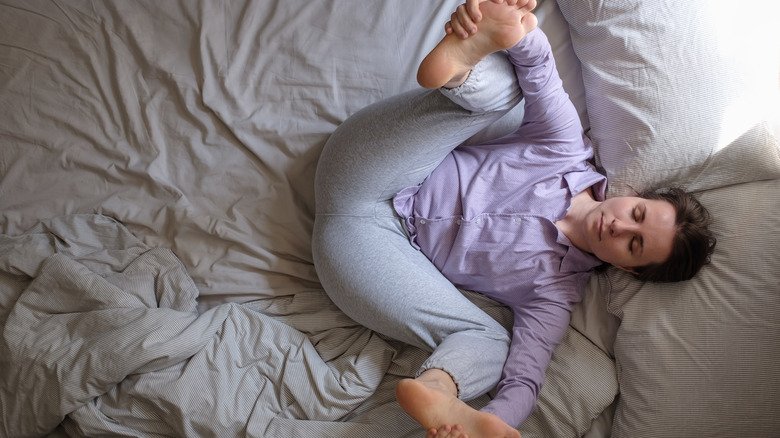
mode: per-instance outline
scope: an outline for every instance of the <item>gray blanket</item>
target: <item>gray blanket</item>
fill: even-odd
[[[4,315],[0,392],[0,404],[4,409],[3,436],[38,435],[52,430],[68,415],[63,425],[69,433],[93,436],[98,434],[200,436],[310,436],[323,429],[316,423],[292,420],[314,418],[323,421],[340,419],[374,393],[390,365],[395,350],[376,335],[344,318],[321,293],[306,294],[275,306],[223,304],[198,315],[196,308],[197,288],[171,250],[146,247],[117,222],[102,216],[78,215],[47,221],[21,237],[0,237],[3,298],[18,297],[9,314]],[[305,315],[313,342],[303,332],[257,310],[259,306],[271,313]],[[348,422],[340,426],[339,436],[353,430],[357,436],[371,432],[370,427]]]

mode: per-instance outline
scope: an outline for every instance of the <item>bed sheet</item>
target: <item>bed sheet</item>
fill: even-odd
[[[426,41],[422,32],[446,7],[420,7],[408,2],[367,2],[357,11],[350,2],[256,2],[186,1],[164,2],[21,1],[3,5],[2,74],[3,195],[2,232],[19,234],[42,218],[71,213],[94,212],[117,218],[148,245],[169,247],[183,260],[199,289],[202,309],[223,302],[282,296],[319,288],[309,255],[313,202],[313,175],[321,146],[338,124],[356,110],[383,97],[413,87],[413,62],[434,41]],[[405,23],[390,18],[407,16]],[[415,15],[403,11],[415,7]]]
[[[59,426],[63,433],[210,435],[220,432],[266,436],[418,436],[420,431],[393,401],[393,384],[402,376],[412,375],[426,354],[369,332],[343,316],[322,291],[311,261],[310,240],[313,217],[313,183],[318,155],[329,134],[352,113],[382,98],[416,87],[415,66],[443,34],[443,24],[459,1],[419,2],[415,0],[381,1],[171,1],[13,0],[0,3],[0,269],[0,325],[23,320],[29,329],[5,340],[4,345],[48,346],[41,324],[60,314],[95,311],[79,306],[85,302],[99,306],[122,323],[99,327],[105,342],[145,328],[144,337],[114,353],[119,368],[107,367],[111,344],[92,349],[87,335],[71,353],[74,374],[68,377],[58,361],[43,363],[52,380],[83,387],[58,399],[58,404],[35,418],[19,417],[18,430],[42,434],[78,405],[83,407]],[[269,380],[246,377],[274,401],[260,407],[222,404],[234,386],[208,390],[193,374],[187,386],[160,386],[131,412],[120,409],[138,387],[154,388],[154,375],[185,375],[189,363],[203,362],[191,370],[209,370],[219,357],[241,369],[241,353],[260,346],[268,357],[280,357]],[[560,14],[543,1],[538,16],[554,47],[565,85],[587,125],[580,73]],[[132,326],[133,317],[172,314],[181,316],[181,327],[201,327],[190,349],[175,355],[164,347],[180,342],[161,322]],[[12,413],[38,414],[31,407],[47,393],[30,389],[27,405],[13,405],[24,398],[7,381],[0,391],[4,419]],[[123,301],[107,303],[99,293],[117,280],[126,290],[137,274],[152,289],[132,288],[131,307]],[[33,320],[24,304],[33,299],[51,301]],[[66,286],[56,278],[92,277],[90,286]],[[482,302],[499,319],[507,319],[505,309]],[[11,376],[9,354],[0,359],[5,378]],[[155,270],[136,269],[151,257],[158,261]],[[212,423],[200,423],[195,414],[209,411]],[[234,408],[247,414],[238,420],[227,413]],[[43,276],[56,286],[35,287]],[[140,429],[122,429],[129,422]]]

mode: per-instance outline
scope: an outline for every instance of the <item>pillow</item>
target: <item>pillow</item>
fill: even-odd
[[[766,0],[750,7],[752,13],[736,12],[731,2],[706,0],[645,2],[640,0],[559,0],[559,7],[570,26],[574,49],[581,62],[591,129],[588,133],[596,148],[597,161],[609,178],[608,197],[682,183],[694,183],[706,168],[718,160],[721,149],[776,110],[780,45],[780,27],[774,23],[777,6]],[[757,164],[764,170],[759,178],[780,177],[780,159],[769,143],[753,142],[747,154],[727,153],[729,159],[716,164],[722,175],[716,180],[698,182],[696,190],[750,181],[756,178],[740,170]]]
[[[669,284],[636,282],[630,275],[616,269],[593,280],[610,289],[608,310],[621,318],[614,347],[617,366],[620,395],[613,426],[613,437],[780,437],[780,418],[777,407],[780,402],[780,260],[780,216],[776,213],[780,202],[780,179],[729,186],[700,193],[700,199],[714,216],[713,230],[719,242],[711,262],[692,281]]]
[[[541,389],[536,409],[519,428],[523,438],[572,437],[582,436],[589,430],[594,419],[615,400],[618,390],[618,383],[615,377],[615,365],[612,359],[581,333],[570,327],[556,349],[546,372],[545,382]]]

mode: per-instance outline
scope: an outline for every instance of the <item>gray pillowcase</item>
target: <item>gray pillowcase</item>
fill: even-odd
[[[701,200],[714,216],[713,230],[719,241],[711,265],[705,266],[694,280],[672,284],[640,283],[622,271],[612,269],[599,280],[609,289],[609,311],[622,319],[614,346],[621,394],[613,424],[613,437],[780,437],[780,416],[777,411],[780,400],[780,270],[780,217],[777,213],[780,205],[780,179],[729,186],[701,193]]]

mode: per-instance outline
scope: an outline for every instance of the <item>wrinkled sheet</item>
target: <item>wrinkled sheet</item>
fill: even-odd
[[[123,304],[92,299],[68,310],[78,331],[61,330],[45,336],[61,335],[60,362],[41,362],[63,376],[39,382],[11,373],[1,402],[4,427],[18,421],[40,432],[86,400],[91,401],[65,418],[63,428],[138,436],[159,428],[160,433],[193,436],[365,436],[385,427],[380,436],[397,436],[420,432],[393,401],[394,376],[412,376],[423,353],[399,351],[348,319],[329,302],[318,281],[311,259],[310,240],[313,217],[313,183],[318,155],[329,134],[348,116],[364,106],[414,87],[416,64],[444,32],[430,30],[430,22],[444,23],[457,2],[376,1],[261,1],[175,0],[169,1],[13,0],[0,2],[0,234],[19,240],[0,254],[12,267],[22,262],[18,251],[41,251],[49,256],[70,248],[78,252],[66,258],[112,279],[144,251],[146,261],[164,248],[177,257],[190,285],[173,287],[188,294],[185,308],[112,287],[137,307],[125,314]],[[30,280],[39,283],[38,268],[8,273],[0,291],[0,325],[31,327],[36,319],[5,321]],[[109,339],[129,331],[127,355],[102,353],[92,342],[99,334],[90,304],[123,307],[105,312],[127,323],[115,328],[99,326]],[[54,235],[69,237],[63,241],[50,235],[47,221],[84,214],[115,219],[127,232],[111,232],[115,242],[84,225],[77,232],[61,221]],[[172,324],[165,338],[152,321],[176,322],[187,335],[188,348]],[[42,271],[53,282],[62,271],[60,262]],[[200,361],[209,366],[189,376],[186,364]],[[121,260],[102,272],[95,267],[120,254]],[[37,355],[39,350],[25,350],[18,359]],[[114,368],[104,358],[114,358],[124,367]],[[23,391],[38,383],[44,384],[29,395]],[[174,385],[172,375],[191,377]],[[4,371],[14,369],[3,354]],[[42,336],[40,327],[30,330],[30,336]],[[53,399],[42,405],[29,404],[49,397]],[[78,366],[70,376],[65,365]],[[44,313],[29,317],[49,320]],[[71,284],[64,297],[78,288]]]
[[[2,338],[0,404],[2,437],[12,429],[38,435],[56,427],[60,434],[146,436],[424,436],[393,400],[396,380],[414,374],[426,353],[387,340],[355,324],[334,307],[320,286],[311,259],[310,241],[314,207],[313,184],[318,155],[329,134],[352,113],[373,102],[416,87],[415,73],[418,63],[443,34],[443,24],[460,1],[421,2],[417,0],[245,0],[137,0],[1,0],[0,5],[0,319]],[[582,335],[568,345],[571,353],[558,368],[567,379],[553,380],[542,391],[561,390],[541,405],[556,406],[535,417],[536,436],[550,436],[549,430],[581,431],[616,395],[613,363]],[[586,123],[579,65],[571,48],[567,28],[558,11],[556,29],[547,29],[567,88]],[[504,322],[506,309],[473,296],[487,312]],[[564,391],[573,380],[587,385],[576,394]],[[597,318],[587,331],[598,333],[604,321]],[[585,411],[573,425],[574,411]],[[473,401],[477,408],[488,398]]]
[[[5,318],[0,365],[0,404],[4,409],[3,436],[28,436],[49,433],[68,415],[64,427],[69,433],[86,436],[105,434],[188,436],[242,436],[313,436],[321,432],[316,426],[292,419],[315,418],[322,422],[341,419],[374,393],[387,371],[395,350],[375,334],[351,322],[322,296],[297,298],[285,304],[286,311],[308,316],[312,329],[311,338],[281,321],[243,304],[222,304],[198,315],[195,302],[199,292],[179,260],[166,248],[150,248],[134,238],[118,223],[104,216],[78,215],[48,221],[19,237],[0,237],[3,296],[17,295],[17,300]],[[372,426],[346,423],[340,428],[360,436],[381,432],[381,423]],[[8,281],[11,273],[30,281]]]

